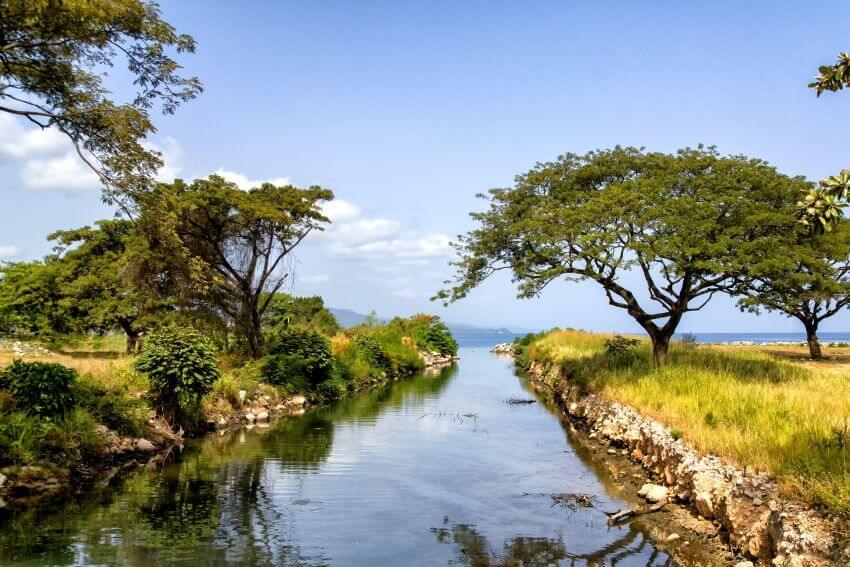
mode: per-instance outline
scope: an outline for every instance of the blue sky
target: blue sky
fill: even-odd
[[[388,314],[436,311],[450,320],[489,325],[570,326],[601,330],[637,330],[627,315],[607,305],[603,292],[591,284],[553,284],[539,299],[518,301],[507,278],[489,282],[447,310],[427,300],[450,273],[448,240],[472,227],[467,213],[483,205],[473,196],[492,187],[509,185],[516,174],[567,151],[579,152],[621,144],[666,151],[702,142],[717,145],[723,153],[742,153],[770,161],[784,172],[818,179],[850,166],[849,92],[817,97],[806,86],[818,67],[850,47],[850,4],[843,2],[461,2],[301,2],[208,2],[162,1],[164,17],[198,40],[198,54],[182,59],[188,72],[202,78],[206,92],[170,117],[156,117],[159,132],[150,141],[165,152],[167,167],[161,176],[190,178],[220,171],[241,182],[285,178],[298,185],[319,183],[333,189],[341,202],[333,208],[335,227],[299,250],[294,293],[321,293],[329,305]],[[110,215],[89,175],[72,159],[62,138],[30,133],[22,122],[0,117],[0,257],[31,260],[50,251],[45,236],[54,229],[80,226]],[[728,298],[717,298],[702,312],[688,314],[681,326],[686,331],[794,331],[798,325],[782,317],[740,314]],[[850,312],[825,323],[823,330],[850,331]],[[119,98],[129,94],[118,71],[111,81]]]

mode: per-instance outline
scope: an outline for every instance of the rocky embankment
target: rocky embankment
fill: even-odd
[[[837,519],[831,519],[810,508],[782,497],[776,480],[769,475],[749,468],[739,470],[713,455],[701,455],[659,422],[642,416],[633,409],[595,394],[581,396],[577,388],[567,380],[559,366],[535,362],[527,371],[527,376],[534,387],[552,394],[571,418],[582,423],[590,436],[618,448],[643,467],[658,484],[643,486],[643,496],[649,500],[666,500],[688,507],[702,518],[713,523],[735,553],[764,565],[803,567],[850,564],[850,550],[838,534],[844,532]]]
[[[507,343],[501,343],[494,346],[490,351],[491,353],[500,354],[510,355],[514,355],[516,346],[512,341]]]

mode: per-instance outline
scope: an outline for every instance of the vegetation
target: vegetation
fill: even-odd
[[[267,332],[274,333],[275,331],[292,327],[314,330],[331,337],[342,329],[333,314],[325,307],[323,299],[319,296],[307,297],[298,297],[282,293],[276,293],[270,301],[262,323]]]
[[[262,355],[264,343],[262,328],[263,318],[272,300],[291,274],[287,264],[291,253],[311,232],[320,230],[329,221],[321,212],[321,204],[334,198],[330,190],[315,186],[306,189],[268,184],[245,191],[215,174],[204,180],[199,179],[189,183],[178,180],[171,184],[162,184],[139,200],[141,215],[137,221],[146,238],[146,249],[136,254],[138,285],[144,287],[150,282],[149,273],[163,274],[151,292],[177,296],[181,304],[192,306],[201,303],[210,311],[223,314],[233,322],[243,350],[254,358]],[[171,289],[161,284],[169,281]]]
[[[550,362],[561,366],[571,381],[592,392],[599,392],[612,400],[624,403],[680,432],[683,438],[701,451],[716,454],[742,466],[751,466],[776,474],[788,492],[807,499],[839,514],[850,517],[850,476],[847,431],[843,416],[850,414],[850,396],[844,394],[850,359],[840,364],[823,363],[803,365],[760,348],[748,347],[672,346],[667,365],[653,365],[650,344],[642,340],[633,357],[625,359],[607,354],[605,345],[611,336],[573,331],[555,331],[538,338],[526,349],[526,360]]]
[[[0,375],[0,387],[7,388],[16,406],[26,413],[50,419],[62,416],[74,406],[75,401],[71,388],[77,377],[76,372],[59,364],[37,362],[27,363],[17,360]]]
[[[105,188],[104,198],[130,207],[129,199],[145,191],[153,175],[162,164],[159,154],[142,144],[146,136],[156,130],[148,113],[155,104],[160,104],[164,114],[172,114],[179,104],[194,98],[202,91],[198,78],[181,76],[179,64],[168,53],[194,53],[195,43],[191,36],[178,34],[170,24],[162,19],[157,4],[141,0],[76,2],[48,0],[8,0],[0,4],[0,111],[22,117],[43,129],[56,129],[70,139],[83,161],[97,173]],[[123,104],[113,101],[103,83],[109,69],[123,60],[137,91],[132,101]]]
[[[757,266],[752,269],[741,292],[743,296],[739,301],[740,307],[758,313],[761,308],[782,313],[799,320],[805,328],[811,359],[820,359],[822,355],[817,333],[820,323],[850,306],[850,221],[841,221],[831,231],[801,239],[796,245],[787,247],[784,254],[765,266]]]
[[[331,342],[327,337],[313,330],[292,329],[281,332],[269,345],[269,354],[263,363],[263,373],[266,381],[277,386],[285,386],[289,392],[311,392],[324,381],[329,380],[334,363]]]
[[[510,270],[522,298],[535,296],[556,279],[593,281],[603,289],[611,305],[625,310],[650,336],[656,361],[665,360],[672,337],[685,313],[703,308],[716,293],[737,291],[737,279],[784,249],[795,236],[794,199],[811,185],[802,179],[786,177],[763,161],[737,156],[721,157],[713,148],[697,147],[670,155],[620,147],[582,155],[567,154],[517,177],[515,187],[490,190],[488,211],[471,215],[480,225],[455,244],[461,257],[456,263],[457,276],[437,297],[446,301],[457,301],[497,271]],[[622,276],[633,269],[642,278],[641,289],[633,288]]]
[[[190,329],[169,326],[152,333],[146,340],[140,356],[136,360],[134,365],[136,370],[147,375],[150,382],[151,391],[160,409],[165,416],[185,425],[191,425],[198,420],[201,398],[211,390],[214,383],[220,376],[218,361],[213,348],[201,335]]]

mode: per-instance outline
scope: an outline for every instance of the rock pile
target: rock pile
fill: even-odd
[[[501,343],[494,346],[489,352],[500,354],[513,355],[515,354],[515,344],[511,342],[509,343]]]
[[[848,563],[850,552],[832,535],[839,532],[838,520],[828,519],[814,510],[793,502],[783,502],[777,482],[768,474],[751,469],[739,470],[713,455],[701,455],[659,422],[642,416],[631,408],[594,394],[579,398],[576,387],[565,380],[558,367],[534,363],[528,373],[535,387],[551,389],[565,405],[569,416],[582,420],[587,426],[591,436],[626,450],[632,459],[642,464],[661,484],[644,486],[644,493],[654,492],[653,497],[660,496],[663,489],[669,491],[670,500],[693,507],[701,516],[712,521],[724,533],[735,550],[757,561],[779,566],[822,566]]]

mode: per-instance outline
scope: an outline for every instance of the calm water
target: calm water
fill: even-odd
[[[270,427],[206,438],[188,447],[181,457],[160,471],[140,471],[127,476],[120,485],[54,510],[30,510],[0,525],[0,565],[448,565],[535,565],[566,564],[669,565],[673,560],[650,542],[639,523],[608,529],[603,511],[625,507],[571,443],[561,423],[543,404],[509,405],[505,399],[532,397],[514,373],[511,362],[489,354],[486,347],[505,338],[500,336],[481,345],[465,339],[460,361],[454,368],[406,379],[329,407],[276,421]],[[571,510],[552,505],[551,493],[587,493],[596,499],[596,507]]]

